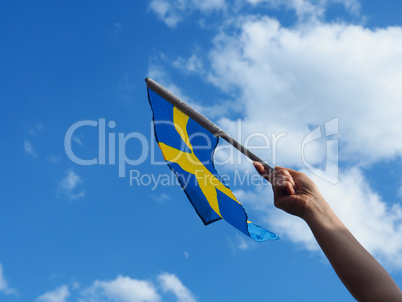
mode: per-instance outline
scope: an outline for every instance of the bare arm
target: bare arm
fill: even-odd
[[[321,248],[327,257],[338,276],[343,283],[356,300],[361,301],[402,301],[402,292],[388,273],[355,238],[335,214],[322,196],[314,183],[305,174],[289,169],[276,167],[276,172],[268,175],[263,166],[258,163],[253,163],[258,172],[272,184],[274,192],[274,198],[275,206],[293,215],[299,216],[308,224]]]

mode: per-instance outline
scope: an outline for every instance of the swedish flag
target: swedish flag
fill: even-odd
[[[248,236],[257,241],[274,240],[280,237],[248,221],[245,210],[218,174],[214,166],[213,159],[214,152],[219,139],[166,100],[153,90],[148,87],[148,98],[152,109],[155,134],[157,142],[169,167],[175,174],[188,198],[202,221],[207,225],[222,218]]]

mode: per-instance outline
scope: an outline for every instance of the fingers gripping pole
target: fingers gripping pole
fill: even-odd
[[[165,88],[150,78],[146,78],[147,87],[151,89],[162,97],[174,106],[187,115],[199,124],[210,132],[217,137],[220,137],[226,141],[249,158],[254,161],[260,162],[269,174],[275,170],[271,166],[266,163],[253,153],[238,142],[216,125],[207,118],[187,104]]]

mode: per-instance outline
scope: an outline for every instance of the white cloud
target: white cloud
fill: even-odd
[[[34,157],[37,157],[38,155],[35,150],[32,143],[32,139],[25,139],[24,142],[24,151]],[[38,133],[44,129],[42,128],[44,128],[42,124],[37,124],[33,126],[28,130],[29,137],[33,138],[37,137]]]
[[[240,0],[236,1],[216,0],[175,0],[171,1],[165,0],[152,0],[149,7],[156,15],[170,27],[174,28],[182,21],[189,16],[195,11],[199,11],[204,14],[208,14],[212,12],[229,12],[226,16],[232,16],[236,14],[240,7],[245,6],[257,6],[262,9],[266,5],[271,8],[278,9],[285,8],[289,10],[294,10],[297,16],[299,21],[317,22],[319,20],[323,20],[328,9],[334,5],[342,5],[346,11],[355,16],[359,16],[360,12],[360,4],[358,0]],[[202,18],[200,23],[205,24]]]
[[[44,127],[42,124],[35,124],[37,125],[33,125],[28,131],[29,134],[34,137],[35,136],[37,136],[38,132],[42,131]]]
[[[307,0],[250,0],[246,1],[255,5],[257,4],[266,3],[271,7],[279,9],[279,8],[286,7],[287,9],[291,9],[295,11],[298,17],[300,21],[306,18],[309,18],[314,20],[323,16],[325,12],[325,5],[327,1],[320,1],[313,4],[311,1]]]
[[[154,58],[157,62],[151,64],[148,69],[148,73],[149,77],[158,82],[162,82],[164,83],[164,87],[173,93],[180,98],[185,99],[187,99],[187,96],[183,94],[181,90],[178,86],[174,84],[168,73],[160,66],[160,61],[164,62],[168,59],[163,55],[159,58]]]
[[[92,301],[101,302],[105,301],[128,302],[156,302],[160,301],[160,297],[155,288],[152,282],[148,281],[138,280],[119,275],[116,279],[109,281],[95,281],[91,287],[86,289],[83,293],[85,299],[82,301]]]
[[[52,291],[47,292],[36,299],[36,301],[45,302],[66,302],[68,297],[70,296],[70,293],[68,287],[65,285],[62,286]]]
[[[159,57],[154,57],[153,60],[148,69],[148,74],[150,78],[162,84],[165,88],[184,101],[196,110],[209,117],[209,118],[220,117],[225,113],[232,112],[238,113],[241,109],[234,104],[230,103],[230,101],[220,103],[213,106],[202,106],[191,97],[182,91],[182,89],[174,83],[173,79],[170,77],[168,72],[164,69],[162,65],[172,61],[171,59],[161,54]],[[180,57],[168,64],[180,70],[184,70],[186,72],[195,72],[198,74],[206,71],[202,67],[201,59],[194,55],[187,59]],[[199,69],[194,67],[198,65]]]
[[[168,1],[164,0],[152,0],[150,4],[150,9],[154,11],[160,19],[164,21],[169,27],[176,27],[176,26],[182,19],[181,15],[180,14]]]
[[[347,170],[341,170],[339,183],[334,185],[316,176],[306,169],[301,170],[315,182],[333,210],[364,247],[368,250],[384,265],[389,269],[402,270],[402,264],[402,220],[402,203],[389,204],[376,192],[370,186],[361,169],[355,167]],[[256,186],[252,191],[244,190],[233,191],[237,198],[243,203],[251,217],[259,217],[264,219],[261,225],[278,234],[281,238],[289,240],[311,251],[319,251],[320,249],[306,223],[298,217],[290,215],[273,207],[273,195],[271,186]]]
[[[37,156],[37,155],[32,145],[28,140],[24,140],[24,148],[25,152],[35,157]]]
[[[176,297],[178,302],[194,302],[196,301],[192,294],[182,283],[174,274],[164,273],[160,275],[159,275],[158,279],[162,287],[162,288],[165,292],[168,291],[173,293]]]
[[[51,155],[47,157],[48,161],[53,164],[56,164],[60,162],[61,158],[59,155]]]
[[[169,59],[162,55],[160,58],[154,58],[157,62],[150,65],[148,69],[148,73],[149,77],[158,82],[163,84],[164,87],[182,100],[186,100],[186,103],[190,104],[194,108],[197,110],[201,110],[201,106],[193,102],[191,98],[184,93],[182,91],[172,80],[169,75],[160,65],[160,61],[165,63]]]
[[[175,0],[171,1],[163,0],[152,0],[149,7],[156,15],[170,27],[176,27],[178,23],[184,19],[188,15],[193,11],[198,10],[203,12],[208,13],[215,10],[222,10],[226,8],[225,0]]]
[[[336,4],[337,3],[339,3],[343,5],[346,9],[348,11],[353,14],[357,15],[361,14],[360,13],[361,6],[359,1],[357,0],[328,0],[326,1],[330,3],[332,2]]]
[[[238,249],[245,250],[247,250],[249,247],[248,243],[242,238],[239,238],[239,242]]]
[[[160,286],[156,286],[155,283],[149,280],[140,280],[131,278],[127,276],[117,276],[114,280],[105,281],[95,280],[91,286],[81,289],[81,285],[76,282],[72,283],[70,292],[68,285],[64,285],[52,291],[47,292],[36,299],[39,302],[67,302],[67,298],[77,301],[84,302],[159,302],[164,300],[164,295],[158,292],[158,288],[165,293],[173,293],[177,302],[194,302],[196,301],[192,294],[174,274],[162,273],[156,278]]]
[[[268,133],[285,131],[287,135],[279,141],[277,151],[277,162],[302,168],[301,149],[303,139],[311,130],[311,125],[321,125],[335,117],[339,117],[340,160],[353,166],[376,162],[402,155],[402,136],[399,129],[402,129],[402,108],[399,104],[402,93],[401,57],[402,45],[402,29],[397,27],[375,30],[343,24],[323,24],[302,26],[290,29],[281,27],[278,22],[267,17],[251,18],[241,25],[241,34],[235,37],[229,32],[218,37],[214,48],[210,54],[212,69],[210,79],[227,91],[240,90],[239,98],[245,109],[243,128],[244,136],[264,128]],[[336,212],[366,248],[387,264],[402,268],[402,243],[401,209],[399,205],[388,206],[382,198],[367,185],[361,170],[356,168],[343,172],[339,184],[335,186],[316,178],[317,182]],[[311,251],[319,248],[304,222],[297,218],[275,212],[271,217],[272,230],[279,230],[294,241],[303,243]],[[310,158],[316,158],[316,164],[325,160],[325,145],[317,144],[310,149]],[[236,122],[222,118],[221,123],[226,129],[235,130]]]
[[[303,169],[304,165],[301,159],[303,139],[317,126],[321,126],[334,118],[339,118],[339,159],[342,165],[350,168],[341,170],[341,176],[338,185],[332,185],[312,175],[335,211],[367,249],[387,265],[402,269],[402,214],[401,205],[385,200],[368,185],[361,168],[385,160],[396,160],[402,156],[402,107],[400,103],[402,92],[402,59],[402,27],[391,27],[380,29],[371,29],[360,26],[336,23],[305,22],[291,28],[283,28],[279,22],[268,17],[254,16],[238,16],[237,28],[227,27],[215,37],[213,48],[209,52],[210,68],[197,73],[203,78],[208,71],[206,79],[233,97],[233,106],[243,108],[242,129],[243,138],[257,131],[263,131],[270,139],[272,134],[286,133],[275,146],[277,157],[271,155],[269,162]],[[275,215],[271,215],[268,228],[273,231],[278,230],[293,241],[301,243],[309,250],[318,250],[318,246],[305,223],[296,217],[275,210]],[[326,138],[305,146],[310,164],[322,166],[326,159]],[[225,118],[223,113],[218,125],[230,133],[237,133],[237,121]],[[358,3],[354,1],[340,1],[351,11],[358,10]],[[271,205],[266,205],[265,212],[274,213]],[[329,153],[336,154],[337,148],[331,148]],[[273,193],[266,188],[264,197]],[[328,164],[331,168],[337,163],[331,160]],[[267,158],[272,149],[261,155]],[[187,60],[180,58],[177,62],[181,63]],[[299,0],[300,5],[308,2]],[[256,189],[258,196],[263,193]]]
[[[171,200],[171,198],[168,194],[162,193],[158,194],[159,195],[155,194],[152,194],[150,195],[152,199],[156,201],[156,202],[160,204],[164,204],[166,202]]]
[[[235,237],[230,239],[229,243],[229,247],[234,251],[241,250],[245,251],[250,249],[252,245],[255,246],[254,243],[249,240],[248,239],[248,238],[242,235],[238,235]]]
[[[6,294],[6,295],[10,295],[11,294],[16,295],[17,293],[15,289],[9,287],[8,282],[5,278],[3,274],[3,268],[1,262],[0,265],[0,292]]]
[[[62,180],[61,185],[62,188],[68,190],[72,190],[80,183],[82,183],[82,181],[79,175],[75,174],[73,171],[69,171],[67,174],[67,176]]]
[[[267,133],[274,132],[286,132],[287,136],[279,141],[278,162],[301,166],[300,153],[303,138],[311,131],[311,125],[320,125],[335,117],[339,117],[343,161],[347,159],[370,162],[393,157],[402,154],[402,140],[400,130],[402,126],[402,107],[399,102],[402,91],[400,84],[402,82],[400,53],[402,49],[402,29],[397,27],[373,31],[359,26],[350,26],[342,24],[321,24],[314,26],[302,26],[291,29],[281,27],[278,22],[267,17],[249,19],[241,25],[241,35],[233,35],[229,32],[219,35],[215,41],[215,46],[210,53],[212,69],[209,80],[228,92],[240,91],[240,95],[233,96],[244,105],[243,131],[248,135],[256,130],[265,129]],[[236,126],[234,121],[223,119],[222,124],[230,130]]]
[[[318,184],[322,192],[331,203],[331,206],[344,223],[364,246],[379,259],[384,262],[387,266],[402,269],[402,243],[400,239],[402,236],[402,205],[397,203],[390,205],[387,204],[380,195],[371,189],[361,170],[357,168],[352,168],[341,175],[340,184],[333,186],[322,180],[313,176],[314,181]]]
[[[74,136],[73,135],[72,140],[81,146],[83,145],[82,140],[76,136]]]
[[[85,197],[85,192],[82,188],[78,188],[82,185],[83,182],[80,176],[73,171],[71,170],[67,172],[65,178],[63,179],[59,182],[59,191],[63,192],[65,195],[71,199],[77,199]]]
[[[295,11],[300,21],[301,20],[308,18],[315,20],[323,17],[327,9],[332,5],[336,4],[341,5],[349,12],[355,15],[358,15],[360,10],[360,4],[358,0],[320,0],[316,1],[306,0],[245,0],[248,2],[253,4],[268,3],[272,7],[277,8],[286,7],[287,9],[291,9]]]
[[[200,58],[195,54],[193,54],[190,58],[186,59],[186,58],[179,57],[173,62],[173,66],[186,72],[195,72],[199,73],[203,71],[203,66]]]
[[[402,269],[402,240],[402,204],[387,205],[381,197],[369,187],[368,183],[361,171],[355,167],[342,173],[340,181],[337,185],[333,185],[313,175],[309,175],[319,187],[321,192],[330,204],[334,211],[363,246],[366,248],[385,265],[390,268],[398,269]],[[269,222],[275,230],[289,238],[294,242],[303,244],[308,250],[320,250],[312,234],[308,229],[307,224],[299,218],[287,214],[278,210],[270,211],[269,218]]]

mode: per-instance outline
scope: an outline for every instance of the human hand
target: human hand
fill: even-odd
[[[305,174],[294,170],[280,167],[275,167],[275,172],[269,173],[260,162],[253,162],[254,165],[258,173],[272,184],[274,195],[274,205],[290,214],[301,217],[305,220],[311,215],[314,210],[319,209],[323,210],[327,204],[313,181]]]
[[[275,206],[289,213],[300,217],[306,221],[322,250],[325,254],[341,280],[357,301],[402,301],[402,293],[397,284],[387,272],[354,237],[332,210],[320,193],[317,187],[311,179],[303,173],[286,168],[276,167],[274,172],[269,173],[260,162],[254,162],[255,167],[259,174],[269,181],[272,185],[274,193],[274,202]]]

